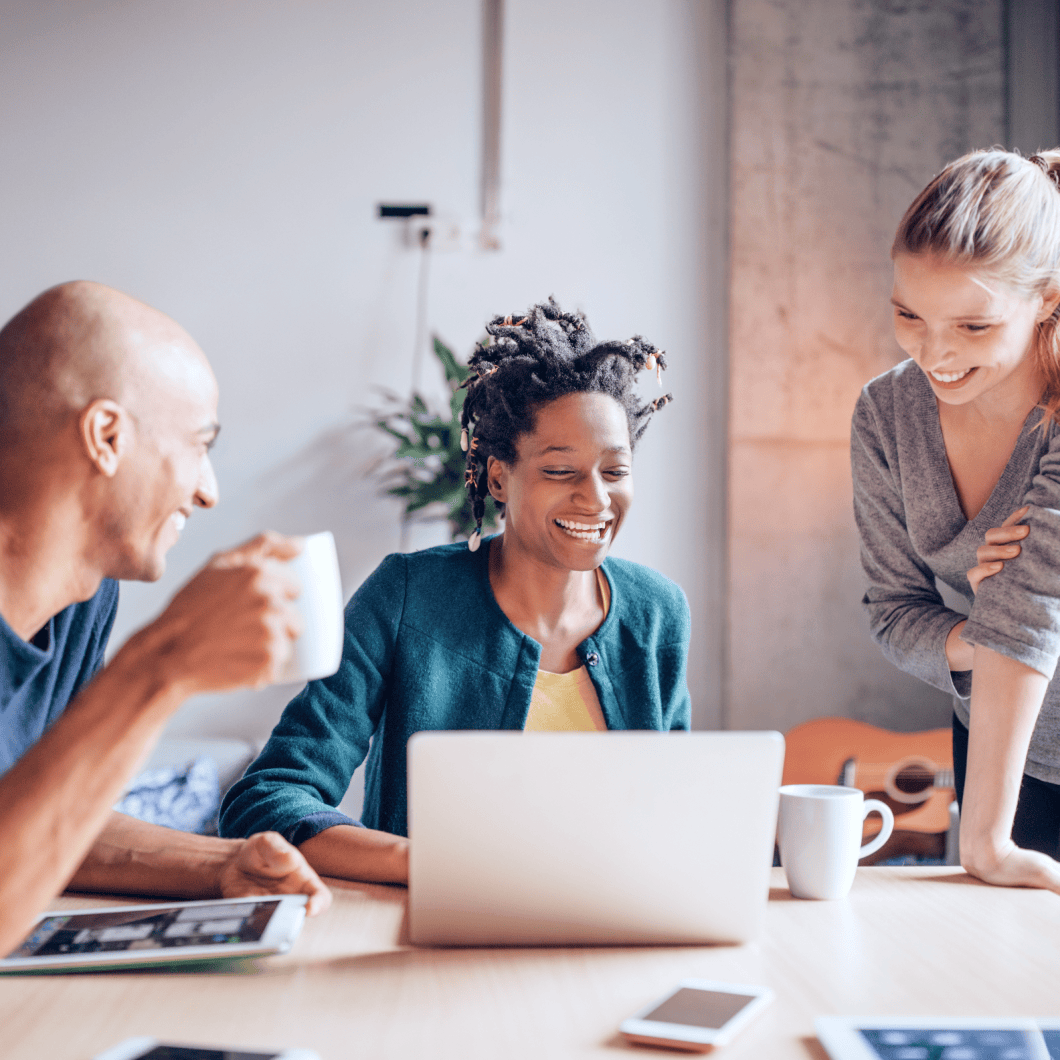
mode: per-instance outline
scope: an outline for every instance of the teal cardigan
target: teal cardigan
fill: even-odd
[[[239,837],[274,829],[296,844],[335,824],[355,822],[335,811],[355,770],[367,756],[363,825],[397,834],[407,835],[406,743],[412,734],[425,730],[522,730],[527,717],[541,653],[541,645],[515,627],[499,607],[488,580],[489,539],[474,554],[462,543],[387,557],[360,587],[346,607],[344,652],[339,671],[330,678],[310,682],[288,705],[262,753],[224,799],[220,822],[221,835]],[[611,605],[603,624],[576,649],[593,681],[608,729],[672,730],[690,728],[690,699],[685,676],[690,629],[688,605],[680,588],[654,571],[628,561],[608,557],[602,567],[611,588]]]

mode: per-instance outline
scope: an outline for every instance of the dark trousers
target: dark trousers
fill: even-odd
[[[1060,786],[1024,774],[1022,781],[1012,832],[1012,838],[1018,847],[1040,851],[1060,861]],[[969,735],[968,730],[955,714],[952,729],[953,754],[956,796],[959,805],[963,805]]]

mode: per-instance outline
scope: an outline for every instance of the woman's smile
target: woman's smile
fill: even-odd
[[[955,389],[969,381],[972,374],[978,371],[978,367],[964,369],[950,372],[942,372],[932,369],[928,373],[936,384],[947,389]]]
[[[921,366],[939,400],[955,406],[977,403],[992,407],[1014,394],[1019,404],[1029,392],[1031,402],[1040,394],[1042,386],[1033,352],[1037,325],[1049,312],[1041,295],[1027,296],[990,272],[924,254],[897,253],[894,258],[894,325],[897,343]]]
[[[523,554],[546,567],[569,572],[589,570],[599,566],[613,542],[633,498],[630,437],[626,411],[612,396],[598,392],[579,392],[556,398],[536,410],[534,428],[518,439],[518,459],[510,464],[490,458],[490,491],[506,508],[502,547],[508,555]]]
[[[562,519],[555,519],[554,523],[567,535],[577,540],[596,545],[604,543],[608,539],[613,521],[612,519],[584,522]]]

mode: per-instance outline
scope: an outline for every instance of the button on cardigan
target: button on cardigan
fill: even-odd
[[[355,593],[345,611],[345,642],[341,667],[333,677],[311,682],[290,702],[263,751],[224,800],[220,825],[223,836],[242,836],[273,829],[298,844],[332,825],[353,822],[336,811],[356,768],[367,758],[363,824],[392,833],[407,835],[406,741],[422,730],[522,730],[526,721],[542,647],[512,624],[496,602],[488,579],[489,539],[475,554],[460,544],[388,556]],[[609,730],[688,730],[691,709],[685,671],[690,630],[687,602],[680,588],[658,573],[628,561],[608,557],[602,567],[611,589],[611,607],[602,625],[576,649],[583,663],[596,658],[589,670]]]

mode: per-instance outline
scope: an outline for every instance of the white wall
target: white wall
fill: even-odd
[[[82,0],[78,3],[1,1],[0,6],[0,247],[0,317],[5,319],[38,291],[65,278],[88,277],[120,287],[170,313],[200,341],[220,378],[222,433],[215,453],[222,505],[192,518],[160,584],[124,586],[115,642],[158,611],[177,585],[211,552],[269,526],[285,531],[335,530],[348,592],[398,543],[397,510],[361,474],[373,440],[353,430],[354,413],[380,385],[403,391],[410,379],[417,258],[373,212],[377,201],[423,200],[476,228],[480,134],[480,6],[478,0],[392,0],[387,4],[345,0]],[[686,588],[693,610],[692,684],[699,724],[716,723],[720,707],[720,585],[710,572],[723,555],[710,527],[721,525],[720,447],[708,447],[723,414],[722,327],[724,256],[724,5],[720,0],[508,0],[506,26],[502,252],[435,254],[431,267],[428,327],[465,351],[495,311],[517,311],[553,292],[564,305],[583,308],[601,338],[643,333],[669,351],[667,381],[678,401],[656,419],[638,455],[638,501],[617,552],[659,568]],[[191,702],[174,720],[173,731],[266,735],[291,688]]]

